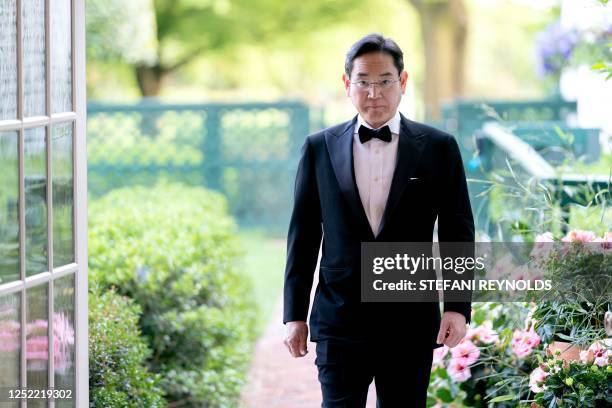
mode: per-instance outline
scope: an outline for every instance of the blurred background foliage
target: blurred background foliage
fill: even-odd
[[[306,133],[351,117],[355,113],[341,82],[345,53],[355,40],[372,31],[394,38],[403,50],[410,83],[399,108],[415,120],[426,120],[454,134],[462,141],[464,160],[470,178],[487,178],[477,171],[481,163],[471,139],[484,120],[481,110],[472,111],[470,119],[480,125],[462,132],[460,116],[447,115],[442,123],[438,112],[444,102],[462,103],[462,99],[516,103],[517,118],[505,118],[504,112],[485,112],[488,120],[508,119],[534,121],[553,134],[558,125],[551,117],[532,115],[531,99],[557,106],[560,102],[560,73],[573,64],[608,64],[611,49],[603,40],[610,37],[609,22],[600,33],[595,22],[585,21],[583,33],[561,30],[562,4],[570,15],[571,0],[327,0],[133,0],[127,3],[117,0],[87,0],[87,52],[89,192],[94,199],[119,186],[151,185],[162,178],[193,186],[204,186],[223,193],[247,243],[256,249],[259,232],[245,229],[257,224],[244,221],[270,213],[279,225],[267,248],[253,251],[260,258],[248,258],[251,265],[273,263],[276,271],[258,293],[262,300],[279,288],[283,260],[262,255],[269,250],[282,259],[284,249],[276,240],[284,238],[290,205],[296,155]],[[597,161],[586,163],[579,160],[554,165],[558,173],[609,174],[611,155],[603,137]],[[570,226],[606,230],[610,219],[602,216],[600,209],[573,207]],[[509,214],[506,196],[500,202],[499,218],[514,226],[524,205]],[[134,108],[115,104],[139,102],[145,97],[160,104]],[[540,219],[563,218],[555,206]],[[495,193],[488,198],[491,211],[496,214]],[[276,106],[288,100],[299,102],[298,106]],[[595,88],[574,80],[587,93]],[[270,223],[266,220],[266,234],[271,234]],[[598,128],[597,123],[589,123],[586,127]],[[581,112],[593,111],[591,104]],[[178,106],[194,102],[192,107]]]
[[[131,298],[129,326],[142,335],[142,342],[125,334],[132,330],[99,325],[97,334],[134,350],[133,358],[116,365],[139,370],[133,385],[142,389],[142,397],[170,406],[233,406],[243,386],[254,340],[265,331],[266,324],[278,325],[280,319],[274,311],[282,288],[286,233],[299,147],[307,133],[355,115],[341,82],[346,51],[358,38],[375,31],[395,39],[403,50],[410,83],[399,108],[411,118],[437,125],[459,138],[469,181],[484,181],[489,188],[471,191],[473,208],[491,216],[478,226],[480,235],[496,236],[482,226],[499,225],[505,239],[531,239],[547,229],[559,235],[565,227],[607,232],[612,224],[607,205],[595,203],[560,206],[556,195],[528,171],[513,170],[507,152],[483,136],[483,124],[492,120],[510,130],[504,135],[506,141],[522,129],[536,132],[531,144],[544,156],[547,148],[556,151],[557,162],[549,161],[559,179],[566,173],[609,175],[612,168],[609,138],[598,122],[576,123],[575,116],[594,111],[599,99],[592,97],[602,85],[573,79],[578,103],[561,100],[562,71],[572,66],[609,72],[611,29],[595,25],[573,32],[561,27],[562,3],[568,8],[569,0],[174,0],[87,0],[88,175],[90,199],[90,279],[95,288]],[[98,389],[111,385],[111,392],[94,393],[103,402],[123,398],[122,377],[100,370]],[[574,134],[595,158],[586,162],[573,151]],[[119,361],[110,341],[95,352]],[[96,307],[93,321],[102,321],[107,311]],[[92,291],[102,304],[119,302]],[[504,318],[496,324],[510,333],[511,323]],[[492,314],[481,310],[480,324]],[[483,166],[501,156],[501,164]],[[439,109],[449,101],[443,119]]]
[[[261,0],[137,0],[126,3],[116,0],[87,0],[88,70],[88,94],[90,99],[129,101],[145,96],[158,96],[166,99],[208,101],[272,100],[298,98],[312,105],[325,106],[331,121],[350,112],[340,80],[345,52],[356,39],[369,32],[381,32],[395,39],[405,52],[405,60],[410,79],[408,96],[416,116],[424,117],[427,103],[435,110],[440,98],[450,97],[451,89],[458,95],[491,98],[529,98],[545,96],[548,88],[535,71],[534,34],[559,17],[558,6],[551,2],[531,2],[515,0],[365,0],[307,1]],[[440,88],[432,90],[428,83],[438,83]],[[451,51],[460,48],[462,56]],[[456,63],[462,57],[465,64]]]

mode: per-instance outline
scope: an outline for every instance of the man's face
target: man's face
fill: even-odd
[[[393,62],[393,58],[387,53],[373,52],[358,56],[354,61],[350,79],[344,73],[343,78],[347,94],[351,99],[353,104],[364,119],[372,127],[377,128],[381,126],[393,117],[401,100],[401,96],[405,91],[408,76],[406,72],[399,73]],[[375,82],[380,83],[361,88],[354,83],[364,81],[368,83]],[[385,87],[379,84],[384,80],[391,81],[396,81]]]

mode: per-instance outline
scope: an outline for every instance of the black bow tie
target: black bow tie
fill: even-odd
[[[387,142],[391,142],[392,138],[391,132],[389,126],[385,126],[381,128],[377,129],[371,129],[362,125],[361,125],[358,131],[360,140],[362,144],[372,139],[373,138],[377,138],[381,140]]]

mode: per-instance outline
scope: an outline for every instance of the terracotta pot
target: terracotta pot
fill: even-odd
[[[568,362],[580,360],[580,354],[581,348],[573,344],[568,342],[558,341],[553,341],[548,347],[551,353],[553,353],[557,350],[559,350],[561,354],[560,356],[563,360]]]

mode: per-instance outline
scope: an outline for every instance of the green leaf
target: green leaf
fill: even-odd
[[[494,398],[489,401],[489,402],[494,403],[498,402],[509,401],[514,399],[514,396],[512,395],[503,395]]]
[[[442,400],[444,402],[448,402],[446,403],[452,402],[454,398],[452,396],[450,390],[449,390],[445,388],[441,388],[436,392],[436,396]]]
[[[432,397],[428,397],[426,403],[426,407],[431,407],[436,405],[437,404],[437,400],[436,399]]]
[[[487,311],[483,309],[478,309],[475,313],[473,319],[475,323],[479,325],[483,323],[486,320],[487,316]]]
[[[573,341],[574,339],[570,336],[560,333],[556,333],[556,336],[560,338],[561,339],[569,341]]]
[[[449,377],[449,376],[446,369],[442,368],[438,368],[437,372],[440,378],[444,379],[448,379]]]

